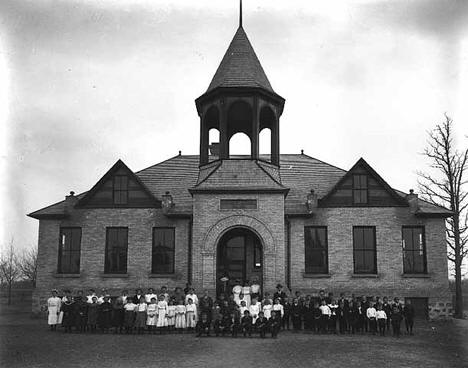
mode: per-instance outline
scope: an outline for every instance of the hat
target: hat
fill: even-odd
[[[283,286],[282,285],[278,283],[276,286],[276,288],[282,288]]]
[[[56,289],[52,289],[51,292],[55,292],[58,293],[58,290]]]

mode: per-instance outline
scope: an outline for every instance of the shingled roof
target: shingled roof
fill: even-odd
[[[249,40],[241,25],[237,30],[218,68],[207,90],[209,92],[219,87],[225,87],[229,88],[236,87],[247,87],[262,88],[270,92],[274,93],[273,89]]]
[[[280,168],[281,186],[290,189],[285,199],[285,214],[307,213],[307,209],[305,204],[307,195],[312,188],[320,199],[328,194],[340,179],[345,175],[347,171],[303,154],[281,154]],[[156,198],[161,198],[166,191],[170,191],[175,205],[174,212],[188,214],[192,213],[192,197],[188,189],[196,187],[199,177],[199,155],[179,155],[135,173]],[[62,215],[66,213],[65,200],[34,212],[29,215],[35,218]],[[447,216],[451,213],[447,209],[430,204],[420,199],[420,213],[427,213],[436,216]],[[268,177],[274,182],[274,177],[270,172]],[[267,160],[267,156],[260,155],[260,159]],[[405,193],[397,191],[400,196],[405,197]],[[81,193],[77,198],[82,198],[86,193]],[[238,159],[245,158],[241,156],[234,156]]]

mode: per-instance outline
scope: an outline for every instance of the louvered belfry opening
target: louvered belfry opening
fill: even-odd
[[[216,159],[231,159],[229,142],[236,133],[244,133],[249,137],[251,146],[249,159],[259,159],[259,150],[260,132],[265,129],[269,129],[271,133],[271,142],[270,163],[279,166],[280,153],[279,144],[279,119],[282,113],[285,100],[274,91],[246,34],[241,25],[237,31],[226,52],[206,92],[196,100],[197,111],[200,117],[200,165],[204,165]],[[219,132],[219,142],[210,142],[210,132],[213,128]]]

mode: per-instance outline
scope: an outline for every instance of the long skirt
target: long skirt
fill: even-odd
[[[180,329],[186,328],[186,319],[184,314],[177,314],[175,318],[175,328],[177,329],[182,328]]]
[[[167,315],[167,326],[174,326],[175,324],[175,316],[172,315],[172,316]]]
[[[149,326],[155,326],[158,319],[158,315],[156,313],[152,313],[147,315],[147,319],[146,324]]]
[[[194,328],[196,327],[195,314],[195,313],[191,311],[186,313],[186,327],[189,328]]]
[[[48,310],[48,324],[50,325],[54,325],[58,324],[59,308],[57,307],[49,307]]]
[[[157,321],[156,326],[159,327],[166,327],[167,325],[166,313],[165,309],[161,309],[163,308],[159,309],[157,317]]]
[[[146,325],[146,311],[140,311],[136,313],[135,323],[135,327],[138,328],[144,328]]]
[[[125,311],[124,320],[124,326],[128,328],[133,328],[135,320],[135,312],[133,311]]]

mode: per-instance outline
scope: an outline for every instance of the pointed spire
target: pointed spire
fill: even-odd
[[[239,27],[242,28],[243,19],[242,16],[243,18],[242,5],[242,0],[240,0],[240,6],[239,21]]]

